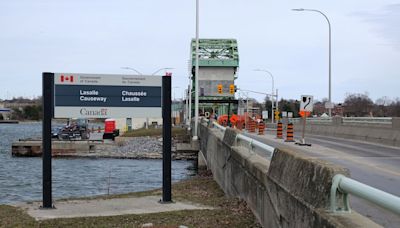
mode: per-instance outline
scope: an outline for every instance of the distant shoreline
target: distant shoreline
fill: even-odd
[[[17,120],[0,120],[0,124],[17,124],[20,122]]]

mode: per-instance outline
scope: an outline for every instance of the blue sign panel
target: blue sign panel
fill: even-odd
[[[161,76],[125,75],[103,75],[85,74],[63,73],[54,73],[54,118],[67,118],[71,117],[86,118],[105,118],[112,117],[116,118],[135,117],[161,117],[162,93]]]

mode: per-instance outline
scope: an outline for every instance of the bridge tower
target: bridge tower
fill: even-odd
[[[237,70],[239,66],[239,61],[238,48],[236,39],[199,39],[199,101],[200,113],[207,112],[217,111],[218,115],[228,114],[228,108],[233,111],[233,105],[229,105],[229,102],[234,99],[234,96],[236,88],[234,82],[237,77]],[[195,89],[195,64],[196,44],[196,40],[192,38],[191,45],[191,62],[192,88],[193,92]],[[192,95],[192,101],[194,101],[194,92]],[[194,111],[194,105],[192,105],[192,111]]]

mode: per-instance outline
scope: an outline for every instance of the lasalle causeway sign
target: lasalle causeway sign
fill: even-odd
[[[67,118],[71,117],[84,118],[105,118],[112,117],[116,118],[135,117],[161,117],[162,80],[162,76],[124,75],[108,75],[86,74],[58,73],[54,73],[54,118]]]
[[[171,76],[170,72],[163,76],[121,75],[91,74],[61,73],[56,73],[44,72],[42,76],[43,102],[43,132],[42,130],[43,160],[42,166],[43,174],[43,208],[54,208],[52,197],[52,149],[51,126],[52,118],[110,118],[145,117],[163,117],[163,186],[161,202],[166,203],[172,202],[171,193]]]

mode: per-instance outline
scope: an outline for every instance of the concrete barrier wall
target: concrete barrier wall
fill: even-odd
[[[392,124],[385,125],[381,124],[353,123],[343,123],[342,119],[335,117],[332,122],[321,123],[315,122],[307,122],[306,131],[307,133],[314,134],[344,138],[349,139],[353,139],[377,143],[391,146],[395,146],[400,147],[400,118],[392,118]],[[294,124],[295,132],[300,132],[303,127],[301,122]]]
[[[211,129],[204,125],[200,125],[199,132],[201,153],[205,154],[208,168],[212,171],[214,178],[227,195],[238,197],[246,201],[264,227],[378,227],[372,221],[354,212],[334,214],[329,212],[329,199],[332,177],[338,173],[349,175],[347,170],[320,160],[311,159],[300,155],[294,151],[286,149],[276,149],[271,162],[241,147],[235,147],[236,130],[227,129],[224,135],[216,129]]]

